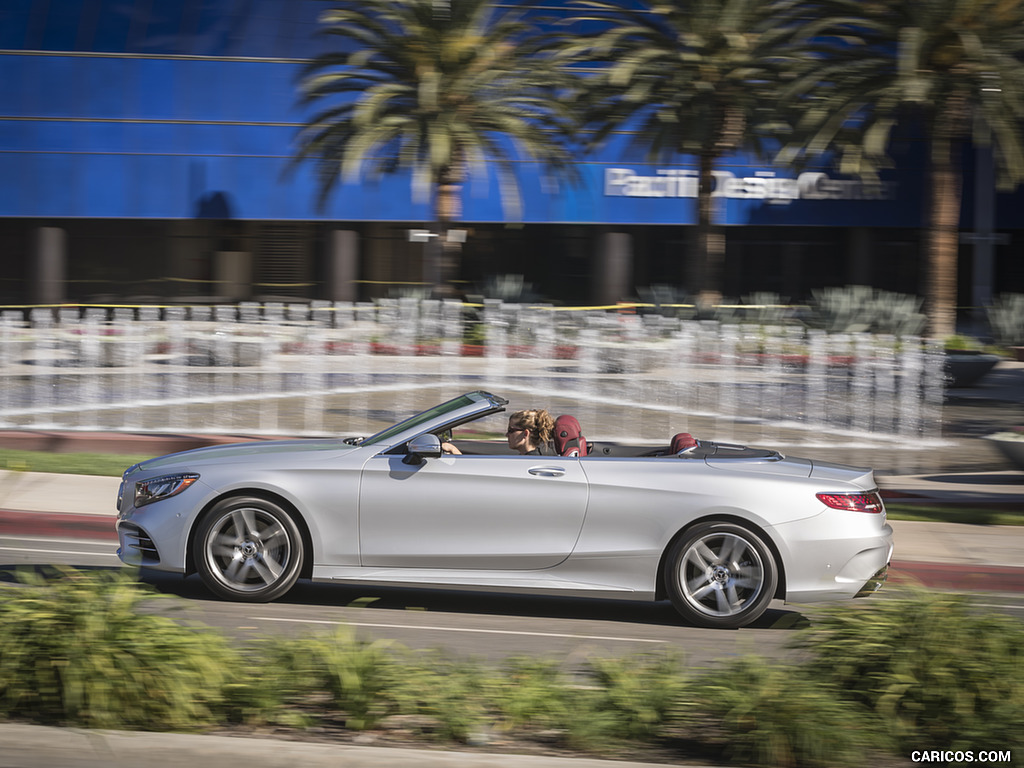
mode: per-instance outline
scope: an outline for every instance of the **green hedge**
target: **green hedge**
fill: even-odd
[[[225,716],[223,692],[226,685],[242,675],[241,659],[221,636],[201,628],[184,626],[167,618],[139,611],[140,605],[155,596],[126,572],[82,572],[66,569],[48,577],[25,573],[20,587],[5,586],[0,597],[0,714],[38,722],[108,728],[150,728],[156,725],[171,731],[219,723]]]
[[[811,675],[834,686],[844,700],[858,704],[877,721],[877,729],[887,735],[903,752],[928,744],[940,744],[954,750],[965,750],[988,744],[1024,752],[1024,626],[1017,620],[975,608],[965,596],[922,591],[907,599],[879,601],[868,610],[832,609],[799,639],[799,645],[812,655],[805,668]]]

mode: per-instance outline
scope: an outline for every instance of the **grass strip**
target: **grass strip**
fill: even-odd
[[[966,506],[962,503],[950,504],[911,504],[892,502],[886,502],[885,507],[889,519],[894,520],[950,523],[980,525],[1004,525],[1019,526],[1024,525],[1024,510],[1004,503],[996,503],[989,507],[973,505]]]
[[[107,476],[119,476],[130,466],[143,460],[154,457],[150,454],[67,453],[54,453],[0,448],[0,469],[16,471]]]

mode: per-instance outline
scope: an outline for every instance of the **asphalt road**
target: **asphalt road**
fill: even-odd
[[[243,642],[267,635],[327,631],[341,624],[351,625],[365,639],[389,639],[413,649],[441,649],[450,655],[497,664],[512,656],[536,656],[557,659],[571,669],[582,666],[587,658],[670,650],[681,654],[687,666],[701,667],[725,658],[753,653],[781,659],[793,652],[786,647],[795,630],[810,623],[819,607],[792,606],[776,601],[768,612],[752,626],[733,631],[698,628],[685,625],[669,604],[406,589],[384,588],[371,589],[302,582],[282,600],[264,604],[222,602],[208,593],[195,575],[189,578],[149,571],[142,577],[159,591],[180,599],[154,602],[151,610],[215,627]],[[0,537],[0,569],[9,573],[17,567],[63,564],[84,568],[120,569],[113,541],[68,536]],[[995,595],[977,594],[976,602],[1024,618],[1024,593]],[[866,605],[896,592],[888,589],[854,605]]]

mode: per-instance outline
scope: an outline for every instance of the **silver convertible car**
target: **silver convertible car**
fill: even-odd
[[[892,551],[892,532],[871,470],[783,456],[774,451],[701,441],[683,433],[657,447],[588,442],[565,425],[578,425],[574,418],[560,419],[553,455],[520,455],[479,428],[508,404],[508,400],[479,390],[440,404],[368,438],[267,441],[203,448],[144,461],[125,471],[118,498],[119,557],[126,563],[185,574],[197,572],[207,587],[223,599],[264,602],[283,596],[301,578],[348,584],[455,589],[645,600],[669,600],[689,623],[733,629],[754,622],[775,598],[801,603],[862,596],[881,587]]]

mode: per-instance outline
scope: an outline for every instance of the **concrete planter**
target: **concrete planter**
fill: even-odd
[[[947,351],[946,355],[944,375],[947,388],[960,388],[973,386],[1003,359],[999,355],[984,353],[978,353],[967,351]]]
[[[994,443],[999,450],[1014,466],[1018,470],[1024,471],[1024,432],[1019,433],[998,433],[993,435],[989,435],[985,438]]]

